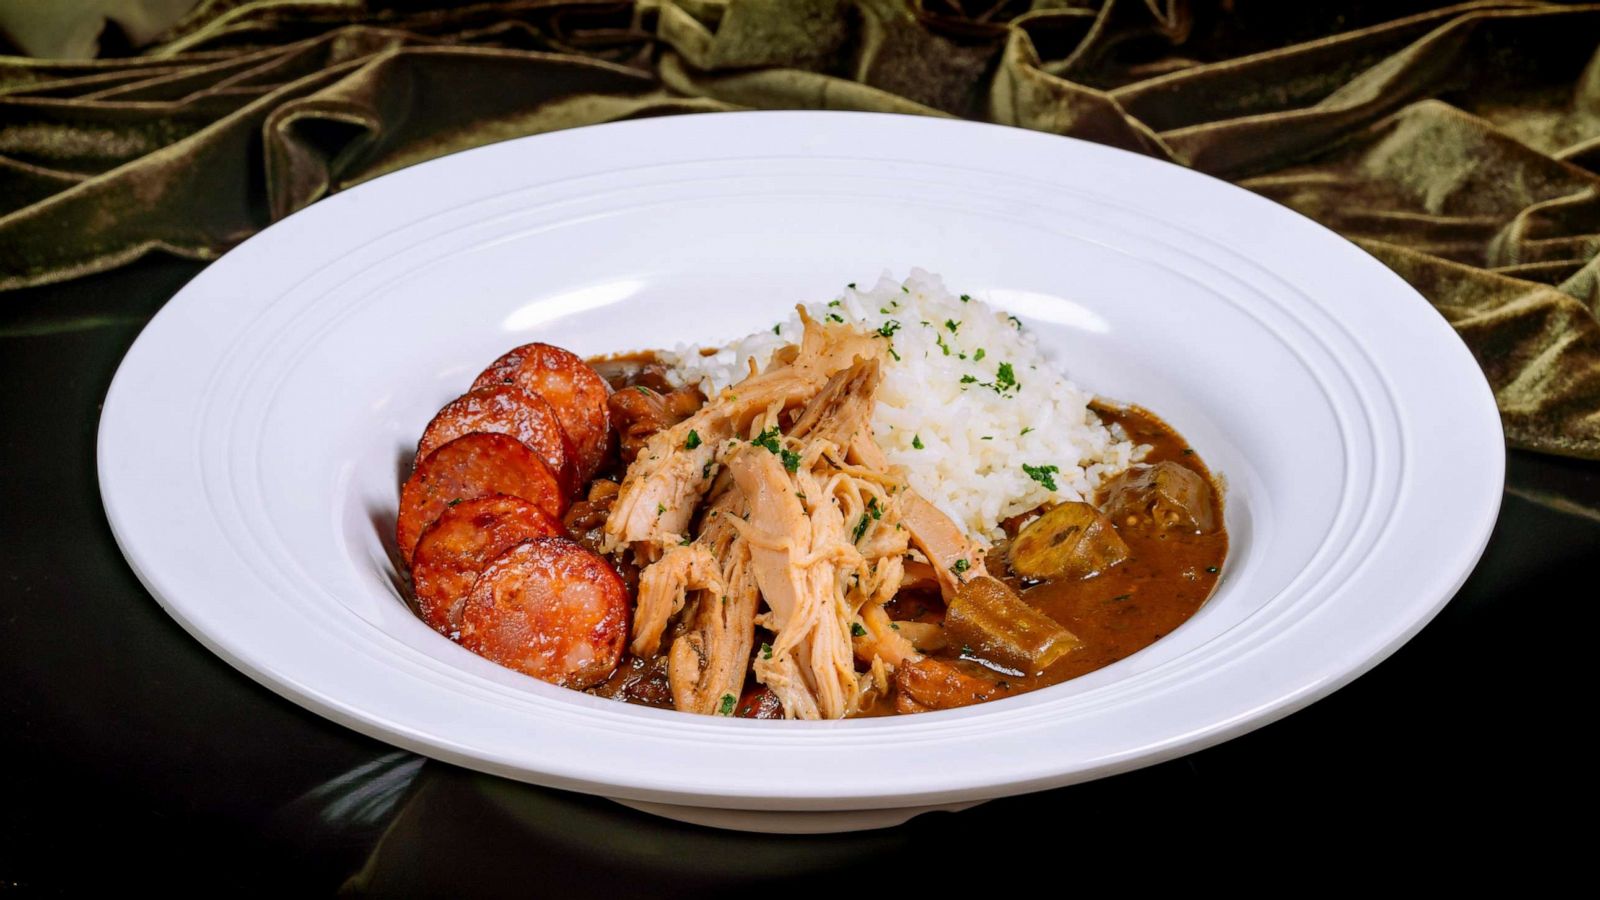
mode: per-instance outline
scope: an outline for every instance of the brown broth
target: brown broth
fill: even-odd
[[[1096,404],[1095,411],[1109,424],[1118,422],[1135,442],[1152,445],[1143,463],[1176,462],[1197,472],[1213,485],[1212,502],[1218,528],[1211,533],[1155,528],[1147,519],[1132,528],[1124,522],[1112,522],[1132,552],[1128,560],[1097,576],[1082,580],[1055,580],[1026,587],[1008,578],[1026,602],[1053,618],[1083,641],[1083,646],[1047,670],[1010,679],[1020,690],[1033,690],[1067,681],[1127,657],[1175,630],[1201,607],[1215,588],[1229,543],[1222,522],[1222,496],[1207,466],[1180,435],[1154,415],[1137,407],[1119,408]]]

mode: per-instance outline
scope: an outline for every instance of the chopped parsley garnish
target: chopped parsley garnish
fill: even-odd
[[[909,288],[903,284],[901,288],[903,293],[909,293]]]
[[[636,385],[634,390],[644,395],[649,396],[653,393],[649,389],[641,385]]]
[[[460,497],[457,497],[447,502],[447,506],[452,508],[463,502],[464,498]]]
[[[852,282],[847,284],[847,287],[853,290],[857,287],[856,283]]]
[[[845,321],[843,317],[835,313],[831,313],[827,315],[826,320],[838,323],[842,323]]]
[[[724,694],[721,698],[718,713],[724,716],[732,716],[736,702],[736,697],[731,694]]]
[[[1028,426],[1023,428],[1019,434],[1019,436],[1024,436],[1034,430],[1032,426]]]
[[[780,334],[781,324],[775,324],[772,329],[773,333],[776,335]]]
[[[973,361],[980,361],[984,359],[986,355],[985,349],[979,347],[973,355]]]
[[[867,630],[858,622],[853,622],[851,625],[851,632],[853,636],[860,637],[867,635]]]
[[[912,442],[913,449],[924,449],[924,444],[920,439],[920,435],[914,435]]]
[[[700,446],[702,442],[696,430],[691,429],[687,436],[685,443],[685,449],[689,450],[693,450]]]
[[[1023,463],[1022,468],[1029,477],[1042,485],[1048,490],[1053,492],[1059,489],[1053,477],[1053,473],[1059,473],[1059,466],[1051,465],[1033,466]]]
[[[800,453],[785,449],[781,449],[780,454],[783,466],[788,472],[792,473],[796,472],[801,459]]]
[[[970,302],[971,298],[969,294],[961,294],[959,299],[963,302]]]
[[[662,515],[666,510],[664,504],[658,502],[657,506],[656,511],[658,517]]]
[[[957,333],[961,323],[954,320],[947,319],[944,324],[947,329],[954,334]]]
[[[970,384],[977,381],[976,377],[969,374],[970,375],[963,375],[960,379],[960,384]]]
[[[764,448],[775,454],[779,454],[782,448],[779,441],[780,432],[777,426],[763,431],[750,443]]]
[[[902,327],[902,323],[897,320],[891,319],[878,328],[877,333],[880,337],[891,338],[894,333]]]
[[[1216,566],[1209,566],[1206,568],[1206,572],[1211,573],[1217,573],[1220,569]]]
[[[1022,330],[1022,324],[1019,319],[1014,316],[1007,316],[1008,319],[1018,331]]]
[[[689,546],[693,541],[692,537],[685,535],[680,541],[680,545],[685,546]]]
[[[859,542],[866,530],[871,520],[882,519],[882,510],[877,504],[876,497],[870,497],[866,509],[861,516],[853,530],[853,543]]]
[[[951,567],[951,570],[958,575],[964,573],[970,569],[971,565],[967,559],[963,558],[957,560]]]
[[[763,642],[760,646],[760,651],[763,660],[771,660],[773,651],[770,644]]]
[[[988,441],[992,441],[994,439],[992,435],[981,436],[980,440]]]
[[[1008,362],[1004,362],[999,365],[994,386],[998,394],[1020,386],[1016,379],[1012,365]]]
[[[702,468],[702,479],[706,480],[710,479],[713,462],[706,462]]]
[[[842,302],[840,299],[836,299],[830,302],[826,305],[831,308],[835,308],[840,306]]]
[[[942,334],[936,335],[936,343],[939,347],[945,356],[949,356],[951,352],[949,347],[944,342],[942,338]]]
[[[901,359],[900,355],[895,351],[892,345],[887,348],[889,353],[896,361],[900,361]]]

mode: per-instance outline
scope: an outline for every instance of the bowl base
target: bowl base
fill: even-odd
[[[940,811],[955,812],[973,807],[985,801],[974,801],[911,807],[829,811],[800,811],[748,810],[685,806],[616,798],[608,798],[621,805],[649,814],[681,822],[719,829],[776,834],[824,834],[874,830],[897,826],[921,814]]]

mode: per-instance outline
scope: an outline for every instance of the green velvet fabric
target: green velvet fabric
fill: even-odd
[[[510,137],[642,116],[749,108],[872,110],[973,118],[1103,142],[1205,171],[1286,204],[1351,238],[1414,285],[1457,330],[1489,376],[1513,445],[1600,459],[1600,5],[1484,1],[1447,6],[1403,0],[1300,3],[1258,0],[528,0],[470,5],[370,0],[213,0],[135,57],[67,62],[0,56],[0,289],[47,283],[106,269],[155,251],[208,260],[275,220],[344,187],[437,155]]]

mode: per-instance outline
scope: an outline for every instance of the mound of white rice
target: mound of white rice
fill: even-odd
[[[1061,376],[1020,322],[968,295],[951,295],[938,276],[915,268],[903,283],[885,276],[868,291],[852,285],[838,298],[806,307],[813,319],[852,324],[885,337],[891,351],[873,418],[874,435],[892,464],[901,467],[909,484],[974,536],[987,541],[999,538],[1001,520],[1033,509],[1046,502],[1087,499],[1101,481],[1135,462],[1145,450],[1103,424],[1087,406],[1092,397]],[[746,377],[751,358],[763,369],[776,349],[799,340],[802,328],[797,314],[770,329],[731,342],[707,356],[699,345],[683,345],[664,355],[684,383],[698,382],[708,397]]]

